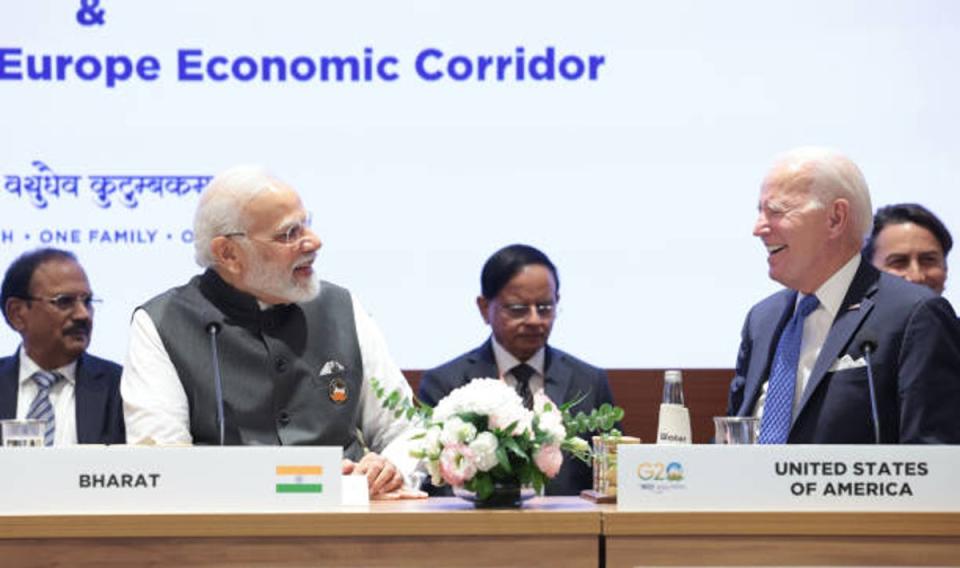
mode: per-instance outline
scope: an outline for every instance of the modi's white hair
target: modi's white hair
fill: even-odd
[[[261,193],[276,187],[277,181],[264,167],[257,165],[240,165],[221,172],[207,185],[200,198],[194,218],[194,236],[195,260],[202,268],[212,267],[216,262],[211,250],[211,241],[218,236],[246,230],[246,224],[241,212],[248,202]]]
[[[817,205],[822,207],[839,198],[845,198],[850,204],[851,228],[857,232],[854,236],[862,243],[864,236],[870,232],[872,227],[873,210],[868,186],[860,169],[851,159],[835,150],[828,148],[808,146],[794,149],[779,155],[775,162],[774,170],[791,172],[809,179],[808,189]]]

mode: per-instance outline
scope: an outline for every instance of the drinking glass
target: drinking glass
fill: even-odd
[[[756,417],[741,417],[720,416],[714,417],[715,433],[715,444],[756,444],[758,436],[760,420]]]
[[[29,419],[10,419],[0,421],[0,437],[3,447],[44,447],[44,422],[39,420]]]

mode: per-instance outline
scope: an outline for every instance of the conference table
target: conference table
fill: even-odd
[[[368,506],[313,513],[281,514],[123,514],[0,516],[0,566],[507,566],[774,565],[960,565],[960,513],[819,513],[621,512],[613,505],[600,505],[575,497],[536,497],[519,510],[475,510],[470,503],[454,498],[433,498],[425,500],[373,502]]]

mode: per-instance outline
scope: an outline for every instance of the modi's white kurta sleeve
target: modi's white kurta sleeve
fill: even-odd
[[[359,303],[352,294],[354,316],[363,367],[363,383],[360,405],[362,434],[369,448],[388,459],[398,467],[409,484],[417,484],[415,473],[419,460],[409,455],[413,442],[410,438],[416,431],[404,417],[395,418],[392,411],[384,408],[374,392],[372,379],[376,378],[388,393],[398,388],[407,398],[412,398],[412,392],[406,379],[390,355],[382,334],[376,324]]]
[[[139,309],[134,312],[130,333],[128,352],[120,384],[124,407],[124,416],[128,443],[137,444],[147,440],[160,444],[192,444],[190,429],[189,404],[177,372],[164,346],[154,323],[145,310]]]

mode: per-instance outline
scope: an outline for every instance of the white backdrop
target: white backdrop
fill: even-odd
[[[321,276],[351,288],[381,325],[397,361],[404,368],[430,367],[480,343],[488,333],[474,307],[482,262],[498,247],[519,240],[547,251],[560,269],[562,310],[551,342],[599,365],[610,367],[732,367],[743,318],[750,305],[779,287],[767,279],[764,249],[751,234],[761,177],[775,154],[798,145],[815,144],[841,148],[862,166],[876,204],[913,200],[930,206],[952,228],[960,230],[959,198],[960,3],[948,0],[858,1],[500,1],[453,3],[444,0],[339,2],[308,0],[100,0],[103,25],[79,25],[80,0],[1,0],[0,16],[0,266],[44,241],[50,229],[77,239],[46,243],[77,251],[103,304],[97,314],[92,353],[123,361],[130,310],[139,303],[198,272],[181,233],[190,227],[197,194],[141,193],[132,208],[113,195],[110,208],[97,206],[88,176],[211,175],[235,163],[261,162],[300,190],[324,244],[316,266]],[[366,47],[377,57],[397,57],[395,81],[186,81],[178,79],[178,50],[200,49],[205,58],[362,56]],[[433,47],[451,56],[542,54],[549,45],[559,55],[604,56],[596,80],[427,81],[414,71],[416,54]],[[103,77],[85,81],[69,66],[62,81],[27,79],[27,55],[155,57],[160,66],[153,81],[133,77],[108,88]],[[11,184],[37,175],[36,159],[60,175],[79,175],[78,193],[46,194],[46,209]],[[91,243],[90,230],[141,236],[156,230],[154,243]],[[0,334],[0,353],[13,353],[19,338],[6,327]]]

